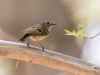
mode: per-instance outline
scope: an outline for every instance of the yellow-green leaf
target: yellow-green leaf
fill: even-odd
[[[68,30],[65,30],[66,33],[71,34],[72,34],[72,32]]]

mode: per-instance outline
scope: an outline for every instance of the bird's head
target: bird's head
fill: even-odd
[[[51,23],[47,21],[43,21],[45,22],[41,22],[41,25],[48,29],[48,30],[52,30],[51,29],[54,25],[58,25],[55,23]]]

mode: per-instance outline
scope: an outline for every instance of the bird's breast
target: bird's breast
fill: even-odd
[[[44,39],[48,36],[46,35],[44,36],[30,36],[29,38],[34,41],[38,41],[37,40],[39,41]]]

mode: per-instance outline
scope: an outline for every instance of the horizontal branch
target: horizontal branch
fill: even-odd
[[[5,58],[16,59],[17,59],[33,63],[46,66],[51,68],[56,69],[67,72],[68,73],[75,75],[100,75],[100,67],[89,63],[79,59],[66,55],[55,52],[49,50],[45,50],[43,53],[42,50],[39,48],[37,48],[33,46],[29,47],[26,46],[28,45],[13,42],[0,40],[0,56]]]

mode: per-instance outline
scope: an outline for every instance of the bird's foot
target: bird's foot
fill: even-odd
[[[42,48],[43,53],[44,52],[44,48]]]
[[[30,47],[29,43],[28,42],[27,47]]]

